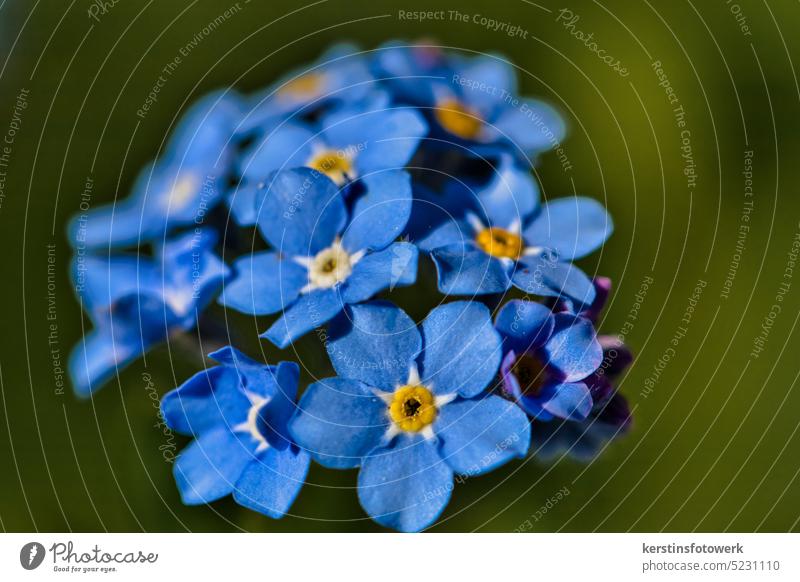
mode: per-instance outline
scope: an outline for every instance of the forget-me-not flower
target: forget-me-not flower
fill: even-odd
[[[603,358],[602,348],[596,337],[591,321],[568,312],[554,313],[541,304],[524,300],[510,300],[498,313],[495,324],[502,337],[505,354],[501,366],[503,391],[536,420],[547,421],[557,418],[575,420],[585,420],[593,408],[593,396],[585,380],[599,368]]]
[[[217,235],[206,229],[199,229],[167,241],[155,249],[154,258],[127,254],[107,256],[78,256],[73,262],[72,277],[83,308],[89,315],[94,327],[73,350],[69,362],[69,369],[75,391],[82,396],[87,396],[107,382],[113,375],[174,332],[191,329],[196,324],[198,313],[210,303],[218,292],[227,268],[213,250]]]
[[[429,99],[427,106],[430,118],[439,130],[443,138],[462,143],[479,151],[491,151],[499,147],[512,152],[520,158],[533,158],[539,153],[552,148],[562,140],[566,132],[564,121],[552,106],[536,99],[518,97],[515,71],[512,66],[501,57],[489,55],[482,55],[471,58],[455,59],[446,78],[431,77],[426,91],[420,90],[420,95]]]
[[[356,104],[376,88],[368,61],[353,44],[341,43],[328,50],[312,65],[298,69],[286,75],[251,99],[251,106],[240,127],[242,133],[261,133],[274,127],[288,117],[310,117],[326,109],[334,108],[343,104]]]
[[[406,171],[392,170],[367,175],[358,182],[363,190],[348,209],[341,191],[329,177],[309,168],[280,171],[269,179],[271,186],[262,199],[256,202],[259,229],[274,250],[253,253],[237,260],[234,265],[236,276],[232,282],[226,282],[220,303],[248,314],[261,315],[283,312],[281,316],[262,336],[282,348],[337,315],[345,305],[364,301],[385,289],[413,284],[416,279],[418,251],[413,244],[395,241],[404,228],[410,214],[412,201],[410,178]]]
[[[255,141],[244,154],[240,164],[241,184],[232,194],[229,203],[233,216],[239,224],[248,225],[256,222],[254,201],[271,187],[268,177],[273,171],[304,167],[312,168],[328,176],[336,185],[341,187],[361,177],[385,170],[402,169],[412,157],[428,130],[425,120],[417,111],[409,108],[390,108],[386,100],[377,98],[370,106],[347,107],[322,116],[318,121],[312,124],[295,121],[286,122],[267,134],[263,139]]]
[[[537,189],[532,189],[519,168],[513,166],[477,195],[479,212],[468,210],[463,217],[453,217],[436,227],[418,242],[420,248],[430,252],[437,268],[439,288],[444,294],[467,295],[502,293],[512,285],[530,294],[568,298],[580,304],[592,303],[595,291],[588,277],[569,261],[583,257],[601,246],[614,229],[611,219],[601,204],[592,199],[580,197],[560,198],[539,206]]]
[[[532,429],[537,443],[536,456],[542,459],[549,459],[564,454],[581,461],[589,460],[598,454],[607,442],[627,433],[631,425],[631,412],[627,401],[614,385],[615,381],[634,360],[630,350],[618,336],[600,335],[596,338],[602,349],[602,361],[597,369],[583,380],[592,395],[592,409],[585,419],[559,422],[535,423]],[[599,277],[594,280],[597,298],[578,315],[596,323],[610,292],[611,282],[608,278]],[[569,304],[561,306],[562,312],[569,311]]]
[[[161,156],[141,170],[128,197],[74,217],[69,227],[69,236],[74,246],[89,248],[104,248],[137,245],[162,238],[173,229],[182,226],[204,224],[207,213],[225,197],[235,147],[234,134],[242,113],[241,99],[232,92],[215,92],[205,97],[192,106],[177,125]]]
[[[374,302],[351,306],[330,325],[327,349],[338,376],[313,383],[305,392],[290,426],[291,435],[321,464],[336,468],[360,467],[357,492],[363,509],[378,523],[402,531],[418,531],[431,525],[445,508],[451,494],[454,474],[473,476],[483,474],[528,451],[531,427],[525,414],[509,400],[484,392],[495,377],[501,358],[501,341],[491,322],[489,311],[482,303],[458,301],[434,308],[418,328],[405,312],[389,302]]]
[[[263,365],[229,346],[208,355],[221,364],[196,374],[182,385],[163,397],[161,407],[166,424],[175,431],[196,437],[194,441],[181,452],[174,465],[174,476],[183,501],[190,505],[209,503],[231,494],[237,503],[276,519],[286,514],[304,484],[310,461],[309,455],[293,443],[287,431],[287,424],[294,411],[299,373],[299,366],[293,362],[282,362],[275,366]]]
[[[381,46],[373,53],[372,66],[375,76],[390,88],[397,100],[420,105],[428,105],[435,99],[432,90],[433,81],[445,81],[450,78],[456,58],[453,54],[445,52],[442,48],[430,42],[421,40],[417,42],[408,42],[392,41]]]

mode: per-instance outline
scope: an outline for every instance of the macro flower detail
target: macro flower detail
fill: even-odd
[[[404,228],[411,209],[411,189],[408,173],[398,170],[381,172],[362,178],[363,193],[348,210],[341,192],[327,176],[308,168],[298,168],[277,173],[271,180],[272,186],[262,201],[258,201],[259,230],[275,250],[255,253],[237,260],[234,265],[237,274],[232,282],[226,282],[220,302],[245,313],[260,315],[283,312],[282,316],[262,335],[281,348],[337,315],[345,305],[365,301],[384,289],[412,284],[416,280],[417,250],[413,244],[395,241]]]
[[[194,441],[180,453],[174,466],[174,477],[184,503],[192,505],[209,503],[231,494],[237,503],[276,519],[286,514],[303,485],[309,466],[310,456],[291,441],[286,425],[294,410],[299,372],[298,364],[291,362],[282,362],[275,366],[264,365],[251,359],[234,348],[228,346],[208,355],[221,364],[199,372],[179,387],[162,397],[161,409],[166,423],[174,430],[195,437]]]
[[[163,237],[177,227],[204,224],[207,215],[225,196],[233,158],[234,135],[242,114],[242,105],[238,94],[227,92],[216,92],[205,97],[192,106],[176,127],[160,158],[141,170],[128,197],[114,203],[91,210],[74,218],[69,227],[70,241],[76,246],[98,249],[143,244]]]
[[[420,248],[430,253],[437,267],[439,289],[444,294],[467,295],[501,293],[514,286],[529,294],[560,297],[582,304],[590,304],[594,299],[595,291],[590,279],[569,261],[583,257],[600,247],[614,230],[611,220],[602,205],[592,199],[579,197],[557,199],[539,207],[537,199],[530,198],[539,193],[529,188],[517,193],[506,187],[491,185],[488,190],[477,194],[484,216],[468,209],[463,216],[442,222],[418,241]]]
[[[421,115],[413,108],[389,108],[367,109],[359,107],[340,110],[324,116],[314,125],[295,122],[289,122],[272,132],[262,141],[256,142],[248,151],[243,162],[242,175],[249,180],[260,180],[272,171],[297,167],[310,167],[325,174],[340,186],[361,176],[382,170],[403,168],[411,158],[427,131],[427,124]]]
[[[249,110],[243,119],[239,129],[240,133],[261,134],[272,128],[286,118],[300,118],[312,116],[321,109],[357,103],[367,98],[375,88],[368,60],[352,45],[342,43],[325,52],[314,64],[296,70],[288,74],[250,99]]]
[[[551,106],[537,99],[518,97],[515,71],[502,57],[489,55],[471,58],[452,58],[448,68],[448,75],[429,77],[429,89],[419,93],[430,100],[425,104],[436,127],[448,138],[466,142],[480,151],[488,151],[492,148],[504,147],[522,159],[533,158],[539,153],[555,146],[566,135],[566,126],[557,111]]]
[[[367,52],[343,43],[247,97],[225,89],[203,97],[179,118],[154,161],[141,170],[126,198],[92,209],[88,190],[67,232],[75,254],[71,280],[92,327],[70,355],[69,372],[76,393],[87,397],[136,359],[166,340],[178,343],[169,358],[205,354],[217,363],[200,371],[161,399],[164,435],[171,430],[193,437],[174,462],[174,478],[183,503],[197,506],[231,496],[237,504],[278,520],[289,512],[315,460],[321,467],[317,491],[327,488],[328,470],[357,469],[359,505],[376,524],[403,532],[430,529],[446,508],[456,482],[487,473],[517,458],[591,457],[630,427],[630,409],[615,380],[633,358],[620,337],[596,335],[599,315],[610,292],[610,280],[588,277],[574,262],[601,248],[614,230],[611,218],[601,203],[578,195],[540,202],[539,157],[552,148],[566,165],[560,144],[568,125],[555,108],[539,100],[518,97],[515,67],[499,56],[448,50],[430,41],[392,42]],[[263,364],[228,344],[250,351],[292,348],[294,362]],[[257,318],[258,333],[246,337],[241,314]],[[525,300],[507,300],[512,287],[525,293]],[[300,384],[300,365],[313,380]],[[420,251],[431,259],[418,269]]]
[[[537,443],[536,456],[544,460],[552,459],[561,454],[565,454],[578,460],[587,461],[595,457],[608,442],[627,434],[631,425],[631,411],[627,401],[615,386],[615,381],[634,360],[630,350],[617,336],[600,335],[596,338],[602,349],[602,360],[597,369],[583,380],[590,390],[593,405],[585,419],[566,422],[535,423],[532,429]],[[599,277],[594,280],[596,291],[596,300],[578,315],[596,324],[611,290],[611,280],[605,277]],[[564,312],[571,310],[567,304],[559,307]]]
[[[566,312],[553,314],[549,309],[537,303],[521,300],[510,300],[498,313],[495,325],[503,338],[505,354],[501,367],[503,390],[536,420],[547,421],[556,418],[582,420],[588,416],[593,404],[591,392],[583,381],[599,368],[602,361],[602,350],[590,321]]]
[[[80,297],[83,308],[89,315],[94,327],[77,345],[70,356],[69,368],[75,390],[80,396],[88,396],[107,382],[113,375],[174,332],[185,331],[195,327],[198,315],[214,298],[228,269],[213,251],[217,236],[210,230],[199,230],[171,239],[155,248],[154,259],[126,254],[106,256],[80,256],[73,261],[72,278]]]
[[[387,100],[380,99],[371,106],[345,107],[324,115],[312,123],[297,121],[287,121],[248,147],[240,164],[241,183],[231,195],[229,205],[236,221],[243,225],[256,224],[257,218],[254,200],[264,195],[272,185],[269,176],[273,171],[307,167],[324,174],[341,188],[362,176],[369,176],[380,171],[402,169],[410,160],[428,129],[424,119],[415,109],[390,107]]]
[[[360,468],[358,483],[359,499],[366,512],[378,523],[402,531],[417,531],[428,527],[445,508],[450,496],[454,474],[473,476],[483,474],[527,452],[531,430],[525,414],[506,399],[485,393],[500,364],[500,340],[485,306],[472,302],[453,302],[433,309],[418,328],[405,312],[389,302],[374,302],[347,307],[347,312],[330,323],[328,352],[338,376],[313,383],[305,392],[289,428],[292,435],[319,463],[334,468]]]

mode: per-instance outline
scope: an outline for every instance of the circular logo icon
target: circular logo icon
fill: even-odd
[[[40,566],[44,559],[46,552],[44,546],[37,542],[30,542],[23,546],[20,552],[20,562],[23,568],[27,570],[32,570]]]

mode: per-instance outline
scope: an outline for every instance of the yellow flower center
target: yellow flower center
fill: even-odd
[[[328,176],[338,185],[343,185],[352,173],[352,164],[350,158],[345,152],[334,150],[325,150],[316,155],[308,162],[308,166]]]
[[[300,98],[301,97],[309,97],[317,94],[322,87],[323,77],[320,73],[308,73],[291,80],[278,89],[277,94],[281,96]]]
[[[421,385],[406,385],[399,388],[394,392],[392,401],[389,408],[389,416],[400,429],[410,432],[419,432],[429,425],[436,419],[437,413],[434,396],[427,388]]]
[[[473,139],[477,137],[482,127],[482,120],[477,112],[455,99],[447,99],[440,102],[435,109],[435,116],[440,125],[449,132],[465,139]]]
[[[479,247],[488,254],[500,258],[505,258],[518,259],[521,255],[524,249],[524,244],[522,238],[518,235],[504,229],[495,227],[487,227],[479,232],[476,237],[476,242]]]

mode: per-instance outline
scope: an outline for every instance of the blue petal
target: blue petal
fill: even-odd
[[[223,279],[229,272],[227,267],[212,250],[217,238],[216,232],[208,228],[203,228],[165,241],[163,245],[154,249],[154,256],[162,262],[163,282],[159,281],[159,291],[165,302],[181,317],[185,318],[187,327],[194,325],[196,310],[205,308],[218,293]]]
[[[305,66],[288,74],[258,95],[253,101],[252,109],[243,122],[241,131],[247,132],[272,122],[276,117],[289,115],[298,112],[307,115],[315,113],[324,106],[341,102],[358,103],[375,89],[367,61],[357,47],[347,44],[339,44],[324,53],[313,67]],[[319,81],[310,91],[291,90],[290,83],[307,75],[315,76]]]
[[[280,348],[284,348],[310,331],[325,324],[344,308],[338,291],[333,288],[315,290],[303,295],[293,304],[286,309],[281,317],[264,333],[259,336],[267,339]]]
[[[549,105],[541,101],[530,99],[524,99],[518,106],[507,105],[493,122],[494,127],[490,130],[499,137],[509,141],[528,155],[533,154],[553,148],[562,141],[566,134],[566,126],[558,112]]]
[[[267,179],[268,189],[263,199],[258,202],[258,225],[263,236],[277,250],[289,255],[313,255],[331,245],[337,235],[343,230],[346,220],[346,209],[340,193],[333,182],[327,176],[308,168],[296,168],[275,173]]]
[[[464,400],[457,399],[441,408],[434,428],[442,443],[440,449],[442,456],[456,473],[464,475],[475,476],[491,471],[515,457],[525,457],[530,443],[530,424],[524,412],[513,403],[499,396],[493,395],[484,398]]]
[[[613,222],[602,204],[591,198],[576,197],[558,199],[547,203],[534,221],[525,228],[524,235],[529,245],[551,248],[558,253],[560,260],[568,261],[586,256],[601,246],[613,232]]]
[[[250,182],[248,183],[242,183],[230,193],[226,200],[230,213],[235,223],[240,226],[252,226],[257,224],[257,214],[256,201],[262,199],[265,194],[266,183],[262,182]]]
[[[69,359],[68,367],[74,390],[78,396],[87,397],[106,383],[118,372],[140,356],[148,346],[144,346],[141,340],[132,335],[127,338],[114,338],[110,331],[98,330],[90,333],[80,340],[71,353]]]
[[[239,385],[246,392],[266,398],[273,398],[278,394],[288,390],[292,399],[296,394],[296,387],[299,371],[295,362],[283,362],[277,366],[270,366],[255,360],[231,346],[225,346],[209,354],[208,357],[234,370],[238,376]],[[281,377],[282,373],[286,377]]]
[[[439,291],[447,295],[482,295],[505,292],[509,287],[511,282],[507,273],[508,269],[500,260],[487,254],[473,245],[469,244],[454,244],[434,249],[431,254],[437,269]]]
[[[396,286],[405,286],[413,284],[416,280],[417,273],[418,251],[415,245],[408,243],[398,242],[381,251],[370,253],[366,255],[356,264],[342,289],[342,296],[345,303],[356,303],[368,300],[385,289],[393,290]]]
[[[501,360],[500,337],[492,325],[489,311],[482,303],[458,301],[433,308],[422,324],[424,346],[420,374],[425,384],[430,385],[437,394],[457,392],[464,397],[472,397],[483,391],[496,374]]]
[[[312,144],[316,133],[309,128],[299,123],[287,123],[267,135],[260,141],[253,144],[244,154],[239,173],[249,182],[263,180],[275,170],[284,170],[304,166],[312,154]]]
[[[175,462],[173,473],[183,502],[188,505],[209,503],[230,494],[246,465],[254,459],[250,450],[243,445],[236,436],[227,429],[223,428],[202,435],[183,450]]]
[[[144,221],[142,200],[136,199],[124,199],[112,204],[103,205],[72,218],[67,226],[69,242],[74,246],[95,249],[109,248],[139,244],[152,238],[164,229],[164,220]]]
[[[538,257],[523,257],[519,262],[512,276],[512,281],[515,286],[527,294],[556,297],[573,301],[580,305],[589,305],[593,302],[596,292],[591,280],[577,267],[570,263],[563,263],[556,260],[554,256],[546,252]]]
[[[275,313],[288,307],[297,297],[300,291],[308,281],[307,269],[290,259],[286,259],[277,252],[258,252],[237,259],[233,266],[237,274],[234,279],[223,286],[223,291],[218,303],[248,314],[263,315]]]
[[[421,115],[414,109],[392,109],[373,111],[354,115],[350,111],[330,116],[323,121],[325,138],[333,147],[348,151],[355,146],[358,150],[355,154],[354,161],[358,174],[362,176],[381,170],[404,168],[416,150],[422,137],[427,134],[428,127]]]
[[[289,510],[305,481],[311,459],[308,454],[293,447],[282,450],[268,449],[246,467],[237,482],[233,495],[236,502],[243,506],[275,519],[283,517]]]
[[[495,325],[503,337],[503,346],[505,350],[513,350],[520,354],[544,345],[552,333],[555,321],[550,310],[538,303],[528,300],[515,300],[507,301],[497,315]]]
[[[560,384],[552,398],[542,403],[542,408],[554,416],[560,418],[579,421],[585,420],[591,411],[593,404],[593,400],[590,392],[584,383],[568,383]]]
[[[488,185],[478,193],[478,199],[482,210],[487,217],[490,224],[506,229],[515,224],[524,224],[528,218],[538,206],[539,192],[538,185],[528,170],[517,165],[511,155],[503,154],[500,158],[496,172]]]
[[[470,232],[469,226],[458,224],[459,217],[462,217],[466,208],[463,191],[467,190],[467,195],[474,201],[474,197],[467,188],[445,188],[440,193],[416,182],[413,186],[414,199],[411,214],[406,229],[407,236],[422,249],[428,251],[439,246],[444,246],[451,243],[464,241],[466,237],[462,232]]]
[[[272,447],[282,450],[290,446],[293,441],[288,430],[288,424],[297,407],[295,401],[298,387],[299,373],[299,366],[294,362],[280,362],[277,367],[269,367],[273,374],[272,379],[277,382],[277,390],[262,410],[260,430]]]
[[[554,316],[555,324],[554,331],[544,347],[544,352],[548,365],[558,370],[561,374],[564,381],[571,382],[583,379],[593,372],[598,369],[603,359],[603,352],[590,321],[567,313],[559,313]]]
[[[71,270],[72,281],[81,298],[83,309],[93,315],[99,311],[103,311],[124,297],[137,294],[142,290],[157,290],[160,285],[160,277],[156,265],[149,258],[126,255],[115,255],[103,257],[89,255],[72,259]]]
[[[537,397],[522,396],[518,403],[532,416],[538,420],[546,422],[558,418],[578,421],[585,420],[591,411],[593,404],[592,395],[584,383],[557,383],[545,385]]]
[[[470,235],[470,227],[464,224],[459,220],[454,219],[449,213],[442,223],[437,225],[431,230],[427,232],[420,238],[416,242],[420,249],[426,252],[439,248],[457,245],[465,246],[470,244],[474,237]]]
[[[239,122],[244,111],[244,106],[239,95],[232,91],[227,90],[213,92],[200,98],[185,112],[170,138],[164,157],[176,160],[185,166],[203,166],[206,172],[222,173],[226,172],[228,153],[236,126]]]
[[[358,493],[360,502],[365,511],[380,525],[404,532],[419,531],[429,526],[437,519],[448,503],[453,487],[453,472],[441,458],[434,444],[420,437],[395,438],[395,446],[377,449],[364,460],[358,479]]]
[[[378,445],[388,430],[387,406],[373,391],[370,387],[356,380],[348,380],[336,377],[327,379],[311,384],[302,396],[297,411],[289,424],[289,431],[296,442],[323,465],[334,468],[351,468],[359,465],[362,458]]]
[[[240,384],[238,375],[234,369],[224,366],[217,366],[199,372],[176,389],[169,392],[161,399],[161,410],[165,421],[170,428],[184,434],[201,434],[217,428],[230,427],[244,419],[250,406],[249,400],[239,388]]]
[[[466,65],[454,77],[453,82],[458,84],[466,101],[483,112],[490,112],[508,96],[515,96],[517,91],[516,75],[513,67],[503,57],[496,55],[481,55],[468,60]]]
[[[449,64],[450,56],[439,47],[426,45],[424,40],[410,45],[404,42],[391,41],[379,47],[374,55],[373,66],[382,82],[388,85],[402,100],[428,105],[434,97],[431,93],[431,78],[442,77],[450,74]]]
[[[385,391],[391,391],[407,381],[411,364],[416,358],[422,348],[422,340],[414,322],[403,310],[388,302],[372,302],[367,304],[351,305],[329,327],[330,339],[327,344],[328,353],[334,368],[340,376],[358,380]]]
[[[393,170],[367,175],[362,181],[366,189],[366,193],[356,201],[352,211],[352,217],[342,237],[342,244],[348,251],[353,252],[368,249],[381,249],[387,246],[401,234],[411,214],[412,196],[410,175],[406,171]]]

